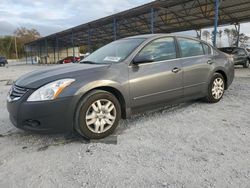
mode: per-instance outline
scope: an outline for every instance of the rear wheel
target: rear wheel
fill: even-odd
[[[246,60],[245,64],[242,66],[245,68],[249,68],[250,63],[249,60]]]
[[[119,122],[121,115],[121,108],[119,102],[115,96],[108,92],[100,90],[95,90],[88,95],[81,101],[79,105],[76,113],[75,128],[79,134],[90,139],[100,139],[106,137],[114,132]]]
[[[206,99],[207,102],[212,103],[216,103],[220,101],[223,96],[225,89],[225,81],[222,75],[218,73],[215,73],[212,78],[209,84],[208,89],[208,93]]]

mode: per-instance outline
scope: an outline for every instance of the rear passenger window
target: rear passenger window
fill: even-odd
[[[197,41],[190,39],[180,38],[178,39],[179,43],[182,57],[189,57],[193,56],[204,55],[203,48],[200,42],[198,41]]]
[[[176,58],[176,55],[175,42],[173,37],[168,37],[166,38],[162,38],[155,40],[143,48],[141,52],[137,55],[140,56],[150,56],[154,59],[155,63],[157,61],[161,61],[168,60]]]
[[[246,55],[246,54],[245,50],[241,49],[239,49],[238,54],[242,56]]]
[[[211,49],[207,44],[203,43],[202,43],[205,55],[206,54],[207,55],[211,54]]]

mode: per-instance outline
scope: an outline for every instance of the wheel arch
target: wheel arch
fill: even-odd
[[[96,90],[102,90],[108,92],[112,94],[116,97],[120,104],[121,108],[121,115],[123,119],[126,119],[129,115],[127,110],[127,106],[125,97],[120,90],[116,87],[109,85],[102,86],[100,85],[95,85],[95,87],[89,88],[87,89],[89,90],[85,90],[85,92],[78,93],[78,94],[80,97],[78,101],[77,107],[82,99],[83,100],[87,95],[88,95],[92,92]]]
[[[102,90],[110,93],[114,95],[118,100],[120,104],[121,108],[121,115],[124,120],[127,117],[126,112],[126,104],[125,99],[121,92],[116,88],[111,86],[101,86],[99,87],[93,88],[93,89],[88,92],[90,92],[94,90]]]

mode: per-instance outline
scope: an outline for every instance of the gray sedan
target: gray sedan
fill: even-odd
[[[128,118],[133,114],[172,103],[178,103],[193,99],[204,99],[210,103],[215,103],[221,100],[226,89],[228,89],[234,78],[234,66],[231,57],[217,50],[205,42],[192,38],[180,36],[161,34],[155,34],[153,35],[144,35],[131,37],[115,41],[97,50],[77,64],[60,65],[49,69],[30,73],[19,78],[14,84],[9,93],[7,105],[12,123],[17,127],[25,130],[41,132],[56,132],[76,130],[80,134],[85,137],[93,139],[97,139],[105,137],[111,134],[115,129],[119,123],[120,118]]]

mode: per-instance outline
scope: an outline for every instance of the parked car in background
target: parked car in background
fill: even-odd
[[[6,66],[4,65],[8,64],[8,62],[6,58],[2,56],[0,56],[0,66]]]
[[[63,64],[72,63],[79,62],[81,60],[80,57],[77,57],[69,56],[63,59],[58,61],[57,64]]]
[[[7,106],[12,123],[18,128],[31,131],[44,132],[58,132],[75,130],[80,134],[85,137],[93,139],[99,139],[110,135],[118,125],[120,118],[128,118],[133,114],[172,103],[178,103],[193,99],[204,99],[210,103],[214,103],[219,102],[222,98],[225,90],[229,88],[234,78],[234,65],[230,56],[214,48],[209,44],[200,40],[188,37],[163,34],[153,34],[151,35],[141,35],[118,40],[111,43],[101,48],[94,52],[77,64],[70,64],[58,67],[51,67],[45,70],[28,73],[15,81],[9,93],[7,100]]]
[[[246,49],[237,47],[227,47],[223,48],[219,48],[219,50],[225,53],[232,55],[234,60],[234,64],[237,65],[241,65],[245,68],[248,68],[250,64],[250,57],[249,53]]]

